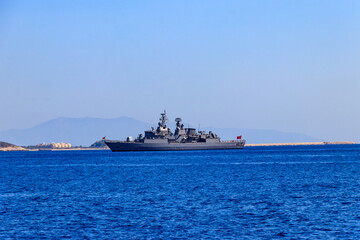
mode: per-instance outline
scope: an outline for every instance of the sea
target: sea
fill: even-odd
[[[222,150],[167,152],[125,152],[113,153],[107,150],[97,151],[49,151],[27,152],[0,152],[0,239],[360,239],[360,145],[325,145],[321,146],[256,147],[247,147],[241,150]]]

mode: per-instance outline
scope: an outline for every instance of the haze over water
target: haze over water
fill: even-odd
[[[299,133],[327,141],[359,141],[360,131],[360,64],[360,4],[359,0],[243,1],[234,0],[224,1],[172,1],[156,0],[147,2],[127,1],[83,1],[1,0],[0,5],[0,96],[1,108],[0,131],[12,129],[25,129],[58,117],[78,118],[82,117],[111,118],[125,116],[152,123],[163,109],[167,109],[172,118],[181,117],[191,124],[221,128],[263,129]]]
[[[360,194],[359,190],[360,168],[360,145],[324,146],[284,147],[249,147],[242,150],[215,151],[114,153],[107,151],[19,152],[0,152],[0,238],[38,239],[43,238],[137,239],[154,238],[168,239],[177,238],[192,238],[289,239],[302,237],[308,239],[358,239],[360,235]]]

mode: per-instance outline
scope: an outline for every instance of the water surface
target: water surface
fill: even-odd
[[[206,151],[113,153],[108,151],[11,152],[0,152],[0,239],[82,238],[80,239],[186,239],[190,238],[229,239],[281,239],[360,239],[360,145],[339,145],[334,146],[262,147],[249,147],[242,150]]]

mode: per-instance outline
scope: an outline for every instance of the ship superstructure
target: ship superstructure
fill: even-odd
[[[184,128],[184,124],[181,123],[182,119],[178,118],[175,119],[176,125],[175,133],[167,126],[168,120],[166,112],[165,110],[161,115],[156,129],[152,127],[150,130],[144,132],[144,137],[142,133],[133,141],[131,137],[128,137],[126,141],[110,140],[105,140],[105,144],[113,151],[161,151],[184,150],[230,149],[239,149],[243,148],[245,144],[245,140],[220,141],[220,138],[210,130],[207,134],[206,131],[198,131],[194,128]]]

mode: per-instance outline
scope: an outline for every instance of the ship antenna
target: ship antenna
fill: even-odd
[[[161,114],[160,121],[161,126],[164,127],[165,125],[168,121],[168,119],[166,115],[166,110],[163,111],[165,112]]]

